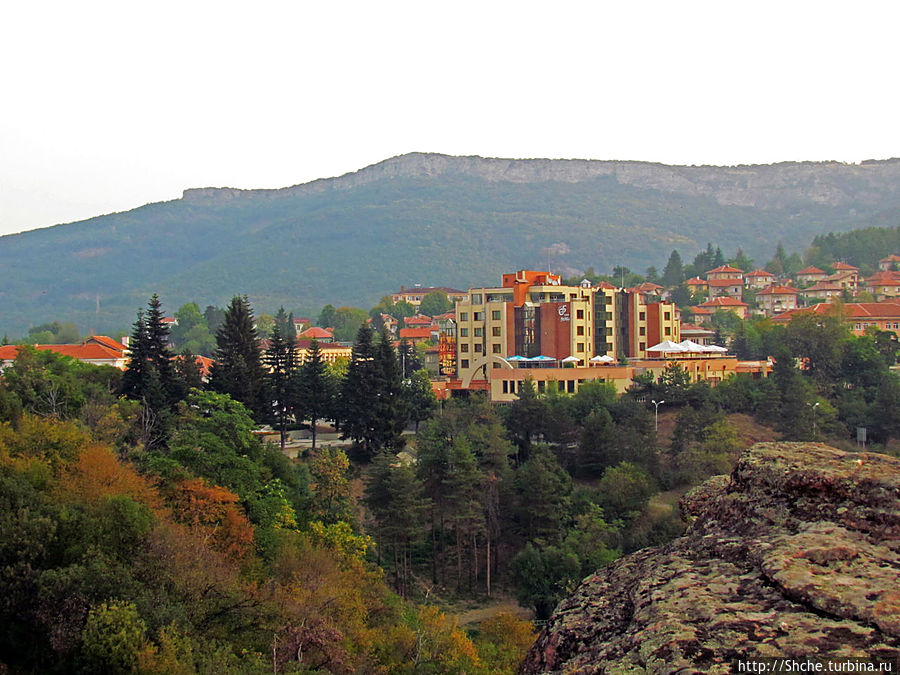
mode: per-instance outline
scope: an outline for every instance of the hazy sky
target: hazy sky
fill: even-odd
[[[899,156],[897,44],[900,2],[744,2],[740,1],[592,2],[304,2],[67,2],[4,2],[0,11],[0,234],[31,229],[180,197],[183,188],[209,186],[275,188],[346,173],[398,154],[421,151],[490,156],[649,160],[675,164],[729,164],[831,159],[851,162]]]

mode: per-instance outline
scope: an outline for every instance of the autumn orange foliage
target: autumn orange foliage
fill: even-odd
[[[61,473],[56,492],[62,501],[83,503],[92,506],[98,505],[109,497],[127,496],[159,513],[162,509],[162,503],[156,490],[150,481],[136,472],[131,466],[120,461],[108,444],[92,443],[84,447],[75,461],[67,465]]]
[[[253,547],[253,528],[238,502],[239,498],[236,494],[224,488],[207,484],[202,478],[183,480],[175,486],[172,498],[173,515],[175,520],[203,531],[212,547],[232,558],[242,559]]]

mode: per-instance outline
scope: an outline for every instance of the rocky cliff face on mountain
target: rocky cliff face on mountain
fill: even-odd
[[[771,165],[746,165],[730,167],[696,166],[673,166],[650,162],[589,160],[511,159],[451,156],[431,153],[411,153],[386,160],[340,177],[323,179],[282,189],[242,190],[231,188],[202,188],[185,190],[182,197],[186,202],[198,204],[225,203],[240,199],[272,199],[350,189],[387,179],[468,176],[491,182],[532,183],[550,182],[577,183],[601,177],[613,177],[619,184],[683,195],[712,197],[719,205],[765,208],[784,208],[800,202],[833,206],[858,202],[874,204],[883,202],[886,193],[897,196],[900,189],[900,159],[849,164],[838,162],[787,162]]]
[[[762,443],[753,446],[742,458],[730,477],[715,477],[683,498],[682,511],[691,524],[687,535],[663,547],[644,550],[624,558],[586,579],[573,595],[561,603],[522,665],[525,673],[730,672],[736,660],[756,657],[815,658],[856,656],[896,661],[900,652],[900,461],[885,455],[843,452],[820,444]]]

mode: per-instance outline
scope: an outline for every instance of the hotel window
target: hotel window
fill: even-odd
[[[501,311],[499,310],[492,310],[492,320],[499,321],[501,318]]]
[[[641,320],[642,321],[646,319],[646,313],[644,312],[639,312],[639,320]]]
[[[460,347],[460,351],[466,353],[464,352],[469,352],[469,344],[467,343],[461,343]]]
[[[495,344],[493,345],[492,346],[492,353],[497,354],[501,353],[501,345],[499,344]]]
[[[493,338],[494,337],[501,337],[501,327],[497,326],[491,328]]]
[[[468,321],[468,312],[461,312],[459,315],[459,321]]]
[[[484,312],[474,312],[473,315],[473,320],[476,321],[484,321]]]
[[[644,351],[646,348],[646,343],[644,342],[640,342],[639,345],[639,349],[640,351]]]
[[[584,326],[577,326],[576,330],[576,334],[580,336],[583,336],[584,334]]]
[[[472,297],[472,304],[478,305],[482,304],[482,294],[473,294]]]
[[[542,380],[538,381],[538,393],[542,394],[545,393],[546,386],[546,382]]]
[[[646,328],[644,327],[640,327],[639,330],[639,335],[644,336],[646,333]]]
[[[671,313],[669,312],[664,312],[664,319],[665,321],[669,321],[671,318]]]
[[[483,328],[481,327],[475,327],[474,330],[474,336],[477,337],[482,337],[483,335]]]
[[[576,346],[576,351],[580,352],[584,352],[584,344],[583,342],[579,342]]]
[[[478,343],[474,345],[474,351],[477,353],[481,353],[482,351],[482,344]]]
[[[468,328],[460,328],[460,337],[468,337]]]
[[[511,393],[509,391],[509,381],[503,379],[502,384],[502,393],[505,394]]]
[[[671,334],[671,328],[669,327],[665,327],[664,332],[665,335],[670,336]]]
[[[461,362],[461,366],[459,366],[463,369],[465,369],[469,368],[469,360],[467,359],[462,359]]]
[[[567,393],[575,393],[575,381],[573,380],[567,380],[566,383],[566,389]]]
[[[576,318],[579,319],[584,319],[584,311],[583,309],[579,309],[577,310],[576,311]]]

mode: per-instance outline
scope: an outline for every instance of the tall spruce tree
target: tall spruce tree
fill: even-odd
[[[379,367],[376,361],[372,330],[367,324],[363,324],[358,331],[341,391],[341,402],[339,416],[343,438],[351,438],[365,457],[371,459],[381,447],[377,432],[377,415],[375,403],[378,387],[378,373]]]
[[[406,424],[408,408],[401,376],[400,364],[387,331],[382,331],[375,350],[375,355],[378,377],[375,404],[377,415],[379,441],[381,447],[398,450],[403,447],[402,433]]]
[[[296,401],[296,374],[297,366],[295,349],[293,340],[287,340],[283,336],[277,319],[269,339],[269,346],[265,354],[265,363],[268,367],[266,378],[268,385],[267,389],[271,400],[270,418],[280,431],[280,445],[283,453],[286,445],[286,429],[289,420],[293,418]]]
[[[172,352],[168,344],[169,333],[163,315],[159,298],[155,293],[148,303],[147,313],[140,310],[132,331],[129,344],[130,352],[128,367],[122,378],[121,391],[126,397],[142,402],[141,417],[144,443],[148,446],[156,446],[164,444],[168,435],[172,408],[183,395],[184,389],[175,371]]]
[[[210,381],[211,387],[217,392],[227,394],[250,409],[258,419],[263,419],[268,411],[268,403],[265,391],[265,371],[262,364],[261,351],[254,323],[253,312],[247,296],[235,296],[226,310],[223,322],[216,334],[217,348],[215,354],[215,362],[211,370]]]
[[[662,284],[667,287],[677,286],[684,281],[683,264],[680,255],[677,250],[673,250],[664,269],[662,277]]]
[[[297,372],[297,399],[296,403],[298,414],[309,421],[312,438],[312,448],[316,449],[317,429],[318,420],[330,418],[335,414],[335,406],[336,388],[334,380],[323,358],[319,342],[315,339],[310,342],[306,359]]]

